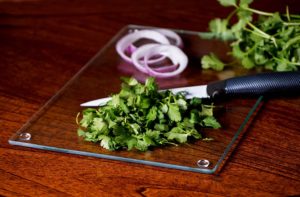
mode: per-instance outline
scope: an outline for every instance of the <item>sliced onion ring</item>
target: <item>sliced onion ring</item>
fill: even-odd
[[[148,44],[140,47],[133,53],[131,57],[132,59],[133,64],[135,65],[137,69],[152,76],[159,77],[163,78],[170,77],[180,74],[187,67],[188,59],[186,55],[182,52],[182,50],[175,46],[167,44]],[[167,57],[172,61],[173,65],[178,65],[177,69],[173,70],[169,72],[160,72],[156,69],[152,68],[148,65],[149,61],[150,58],[154,56],[155,55],[161,55]],[[141,58],[144,57],[144,63],[141,63],[140,58]]]
[[[133,65],[140,71],[148,74],[148,70],[146,69],[144,65],[144,61],[141,61],[141,57],[142,58],[144,59],[145,53],[150,50],[155,46],[161,45],[159,44],[147,44],[145,45],[144,45],[140,47],[136,50],[133,52],[131,57]]]
[[[175,42],[174,45],[177,46],[181,48],[183,47],[183,42],[181,38],[178,34],[173,31],[166,29],[160,28],[156,28],[158,29],[152,29],[150,30],[158,32],[160,33],[166,37],[169,41],[173,46],[173,44],[170,39],[171,39]],[[124,50],[130,54],[131,54],[138,48],[132,43]],[[165,58],[161,58],[156,60],[157,61],[159,61]],[[137,29],[136,32],[138,31]],[[152,61],[154,61],[153,59]]]
[[[168,65],[170,66],[165,66],[154,68],[152,69],[158,72],[169,72],[173,71],[177,69],[178,65]]]
[[[128,62],[132,62],[132,59],[125,54],[125,50],[127,50],[129,46],[138,40],[142,39],[143,38],[150,39],[162,44],[170,44],[169,40],[163,35],[160,33],[156,31],[150,30],[140,30],[127,35],[126,35],[117,42],[116,46],[116,50],[119,55],[125,60]]]
[[[183,46],[183,42],[180,36],[176,33],[175,32],[168,29],[165,29],[160,28],[156,29],[150,29],[156,31],[164,35],[168,38],[170,38],[174,40],[175,41],[174,45],[179,47],[182,48]]]

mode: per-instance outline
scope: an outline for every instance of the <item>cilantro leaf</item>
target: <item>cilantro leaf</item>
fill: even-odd
[[[249,3],[250,4],[254,1],[252,0],[240,0],[239,6],[245,8],[245,7],[249,7]]]
[[[233,33],[228,27],[228,20],[217,18],[212,20],[209,23],[209,29],[213,34],[214,32],[214,37],[219,39],[226,40],[230,40],[234,37]]]
[[[182,117],[181,119],[181,114],[179,110],[179,106],[175,104],[169,104],[168,107],[168,115],[170,119],[171,120],[177,122],[181,121]]]
[[[254,61],[248,56],[247,56],[243,58],[241,64],[242,62],[243,67],[249,69],[253,68],[255,65]]]
[[[114,150],[112,139],[108,136],[104,135],[100,135],[98,138],[99,141],[100,139],[100,144],[103,148],[111,150]]]
[[[157,108],[158,107],[155,106],[151,107],[151,108],[148,113],[146,117],[147,121],[147,122],[151,122],[155,120],[157,117]]]
[[[149,130],[149,128],[146,132],[146,136],[149,137],[149,138],[154,140],[155,141],[159,140],[161,132],[157,130]]]
[[[84,110],[83,113],[83,117],[81,121],[80,120],[80,125],[84,127],[88,127],[92,122],[95,115],[95,111],[97,110],[90,108],[88,108]]]
[[[236,4],[236,0],[218,0],[221,5],[225,7],[231,6],[235,6]]]
[[[149,77],[149,79],[148,77],[145,83],[145,85],[148,91],[152,92],[157,90],[157,84],[155,83],[155,79],[153,77]]]
[[[176,127],[174,128],[170,131],[166,133],[165,132],[165,136],[166,136],[168,140],[175,140],[180,143],[184,143],[187,142],[187,137],[191,134],[185,133],[180,127]]]
[[[85,131],[80,128],[78,128],[77,132],[78,136],[82,136],[83,138],[85,135]]]
[[[181,98],[180,97],[177,101],[177,103],[180,109],[185,110],[187,110],[187,103],[185,99]]]
[[[211,127],[215,129],[220,128],[221,126],[219,122],[217,122],[217,121],[213,116],[209,116],[205,118],[204,117],[203,122],[204,126]]]
[[[99,118],[95,117],[92,122],[93,122],[91,126],[91,130],[96,132],[98,133],[102,133],[107,134],[108,130],[108,128],[106,122],[104,122],[102,118]]]
[[[130,86],[134,86],[138,84],[138,81],[134,78],[121,77],[121,79],[124,83],[125,81],[125,84]]]
[[[224,63],[219,60],[217,56],[212,53],[209,55],[207,55],[203,56],[201,60],[202,68],[207,69],[212,68],[210,69],[216,70],[218,71],[223,70],[224,66]]]

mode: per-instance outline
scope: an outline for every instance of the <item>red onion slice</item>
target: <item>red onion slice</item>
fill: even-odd
[[[136,48],[133,44],[130,44],[125,50],[126,53],[131,55],[131,54],[137,50],[137,46]],[[150,65],[151,64],[160,62],[164,60],[166,58],[163,56],[157,56],[159,57],[155,57],[154,59],[149,60]],[[144,62],[143,60],[140,61]]]
[[[148,73],[148,71],[145,67],[144,65],[144,61],[139,60],[142,58],[144,58],[145,54],[155,46],[159,46],[161,44],[147,44],[145,45],[144,45],[140,47],[135,51],[133,53],[131,57],[133,65],[140,71],[144,73]]]
[[[128,62],[132,62],[132,59],[125,54],[125,50],[128,50],[128,47],[137,41],[144,38],[153,40],[159,43],[164,44],[170,44],[169,40],[163,35],[160,33],[156,31],[150,30],[140,30],[127,35],[126,35],[117,42],[116,47],[117,52],[122,58]]]
[[[132,55],[132,61],[136,68],[142,72],[147,73],[152,76],[159,77],[163,78],[170,77],[180,74],[187,67],[188,59],[186,55],[182,52],[182,50],[177,47],[172,45],[160,44],[148,44],[142,46],[135,51]],[[169,58],[172,62],[172,70],[169,72],[161,72],[156,68],[151,68],[149,65],[149,59],[156,55],[161,55]],[[144,57],[144,63],[141,63],[140,58],[141,58]],[[175,66],[176,70],[173,70]]]
[[[166,37],[171,39],[174,40],[175,44],[174,42],[174,45],[179,47],[182,48],[183,46],[183,42],[181,38],[178,34],[173,31],[166,29],[158,28],[160,29],[150,29],[156,31],[166,36]],[[172,44],[171,41],[170,43]]]
[[[132,44],[130,44],[125,50],[125,52],[129,53],[127,54],[131,54],[138,48],[136,47]]]
[[[162,34],[169,40],[170,44],[177,46],[181,48],[183,47],[183,42],[180,36],[176,33],[175,32],[168,29],[159,28],[157,29],[152,29],[150,30],[158,32]],[[127,51],[130,55],[131,54],[138,48],[132,43],[126,49],[126,53]],[[139,31],[140,30],[136,30],[135,32]],[[173,42],[175,43],[172,43]]]
[[[158,72],[169,72],[173,71],[177,69],[178,65],[168,65],[170,66],[165,66],[154,68],[152,69]]]

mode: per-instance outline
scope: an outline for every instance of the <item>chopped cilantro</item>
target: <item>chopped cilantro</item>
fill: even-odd
[[[125,149],[129,150],[136,149],[142,151],[146,151],[151,147],[169,144],[186,143],[190,138],[199,139],[203,136],[198,132],[196,128],[203,127],[219,128],[221,126],[213,116],[213,105],[203,105],[201,99],[195,98],[188,100],[181,94],[174,94],[169,91],[158,91],[158,87],[153,77],[147,79],[145,85],[141,84],[135,78],[122,78],[123,81],[121,90],[118,94],[112,95],[112,99],[104,106],[97,108],[99,109],[89,108],[83,110],[81,119],[78,123],[80,127],[77,134],[82,137],[87,141],[98,142],[102,148],[112,150]]]

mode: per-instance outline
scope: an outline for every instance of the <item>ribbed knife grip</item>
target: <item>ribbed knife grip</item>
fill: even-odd
[[[281,94],[277,96],[281,96],[283,94],[296,94],[300,95],[300,74],[299,70],[294,72],[277,72],[263,73],[259,74],[240,77],[228,79],[226,80],[225,93],[229,95],[270,95]]]

